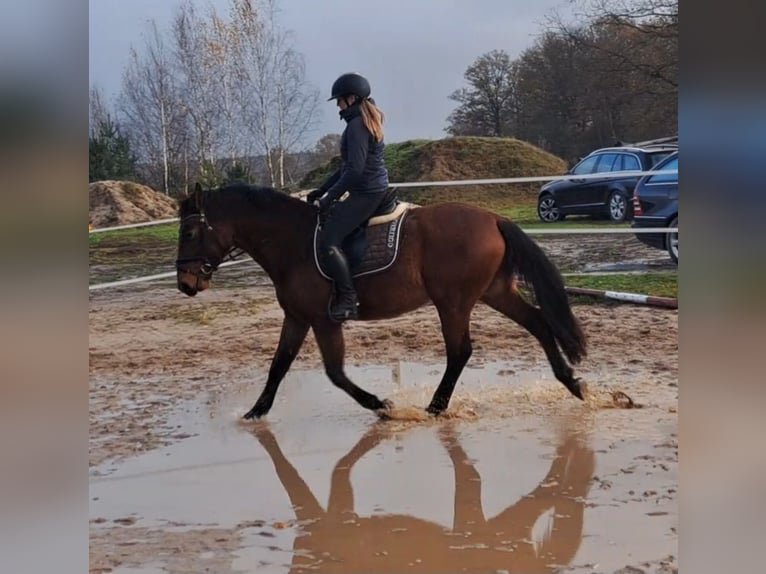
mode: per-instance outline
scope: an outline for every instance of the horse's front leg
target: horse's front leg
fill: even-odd
[[[392,436],[390,426],[384,423],[375,422],[351,450],[337,462],[332,472],[331,485],[327,508],[327,515],[337,519],[343,519],[345,514],[355,514],[353,488],[351,482],[351,472],[356,463],[383,441]]]
[[[386,411],[392,407],[392,403],[388,400],[382,401],[376,396],[355,385],[345,374],[343,365],[345,349],[342,325],[326,321],[312,326],[322,355],[326,373],[334,385],[343,390],[353,398],[363,407],[375,411]]]
[[[299,351],[308,332],[309,324],[286,313],[283,323],[279,343],[271,364],[266,385],[260,396],[253,407],[244,415],[245,419],[259,418],[268,413],[273,404],[275,396],[281,382],[288,371]]]
[[[274,435],[268,427],[265,420],[254,425],[254,433],[257,439],[269,455],[276,471],[279,481],[282,483],[299,521],[315,520],[323,517],[326,513],[306,483],[295,468],[287,459],[281,449]]]
[[[481,491],[482,487],[481,477],[477,470],[460,443],[454,428],[450,424],[439,429],[439,439],[447,451],[452,463],[454,474],[455,491],[454,498],[453,532],[477,531],[487,523],[483,512]]]

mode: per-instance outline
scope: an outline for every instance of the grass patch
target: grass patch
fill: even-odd
[[[614,223],[606,219],[589,216],[569,216],[564,221],[552,223],[546,223],[541,221],[537,215],[536,202],[517,202],[511,205],[500,207],[493,210],[498,214],[509,218],[523,228],[548,229],[586,228],[590,227],[609,228],[626,228],[630,227],[630,222]]]
[[[536,207],[535,203],[524,202],[526,203],[518,203],[496,209],[495,212],[502,216],[506,217],[522,227],[539,223],[542,223],[537,216]]]
[[[165,224],[95,233],[89,233],[89,247],[112,247],[139,244],[143,242],[149,242],[153,244],[159,243],[168,243],[175,246],[178,239],[178,222]]]
[[[145,276],[167,271],[173,268],[176,255],[178,236],[178,223],[166,224],[89,234],[90,284],[120,280],[125,278]]]
[[[421,156],[427,148],[429,140],[417,139],[419,140],[410,140],[397,144],[386,145],[385,158],[387,168],[391,177],[395,174],[397,178],[391,181],[405,181],[398,178],[410,176],[417,174],[420,170],[419,165],[421,160]]]
[[[523,222],[516,221],[521,227],[527,230],[534,229],[577,229],[600,228],[630,228],[630,223],[614,223],[608,220],[595,218],[590,216],[577,216],[573,217],[568,217],[564,222],[546,223],[539,220]]]
[[[616,274],[593,276],[572,276],[563,278],[567,287],[575,287],[634,293],[652,296],[678,298],[678,277],[677,273]],[[582,296],[583,301],[593,302],[592,298]]]

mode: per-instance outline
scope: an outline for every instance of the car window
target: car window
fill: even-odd
[[[670,174],[660,174],[649,176],[646,183],[648,184],[669,183],[678,182],[678,176],[677,172],[678,168],[678,156],[657,169],[662,171],[669,170],[676,170],[676,173]]]
[[[583,160],[583,161],[573,168],[572,173],[576,175],[589,174],[593,172],[596,164],[600,156],[596,155],[597,156],[591,156]]]
[[[619,154],[613,153],[605,153],[600,155],[600,160],[596,168],[597,173],[609,172],[619,170]],[[615,168],[615,159],[617,161],[617,165]]]
[[[639,161],[636,156],[627,154],[623,154],[623,169],[627,171],[641,171],[641,166]]]
[[[669,151],[665,153],[658,153],[649,155],[650,161],[650,169],[655,167],[658,164],[664,160],[673,153]]]

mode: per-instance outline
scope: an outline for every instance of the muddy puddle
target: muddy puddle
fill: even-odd
[[[348,368],[351,378],[370,391],[395,401],[394,420],[381,422],[331,385],[321,371],[294,371],[286,376],[268,420],[245,422],[239,418],[256,400],[260,386],[232,380],[224,389],[178,405],[167,423],[177,430],[175,443],[114,463],[106,462],[90,469],[91,572],[139,573],[174,572],[614,572],[629,565],[645,572],[673,572],[677,551],[677,449],[675,422],[664,407],[649,404],[640,409],[607,408],[608,400],[576,401],[545,371],[535,372],[507,363],[489,363],[465,371],[446,417],[437,421],[421,414],[441,374],[441,366],[400,362],[396,367]],[[259,380],[262,374],[253,372],[242,378]]]

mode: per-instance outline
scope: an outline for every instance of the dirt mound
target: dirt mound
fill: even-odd
[[[527,142],[512,138],[474,137],[449,137],[439,140],[412,140],[387,145],[385,156],[391,182],[440,181],[541,176],[564,174],[567,168],[565,161]],[[500,184],[484,186],[455,186],[399,189],[398,194],[404,200],[425,204],[435,201],[467,201],[485,207],[495,207],[515,199],[528,199],[536,197],[540,183],[527,184]],[[317,187],[339,164],[339,156],[307,174],[300,184],[303,189]]]
[[[158,192],[147,186],[128,181],[118,181],[106,180],[89,184],[89,225],[95,229],[103,227],[141,223],[161,219],[173,218],[177,216],[177,204],[174,200]]]

